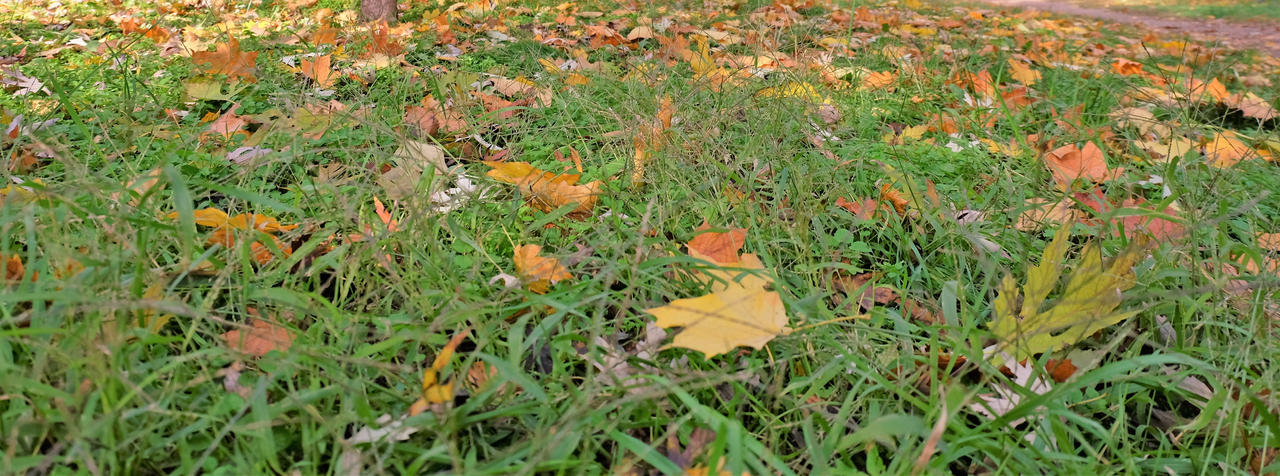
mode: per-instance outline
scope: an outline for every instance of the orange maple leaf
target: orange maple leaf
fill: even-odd
[[[219,46],[215,51],[196,52],[192,54],[193,61],[198,64],[205,64],[206,71],[211,74],[225,74],[230,79],[242,78],[252,83],[257,81],[254,71],[258,52],[244,52],[240,50],[239,43],[234,37],[229,37],[228,42]]]
[[[338,76],[335,73],[331,68],[331,55],[317,56],[314,61],[306,59],[300,60],[300,72],[306,77],[314,81],[319,88],[326,89],[332,87]]]
[[[235,350],[257,357],[263,356],[273,350],[286,351],[291,347],[294,336],[287,328],[258,318],[257,311],[251,308],[249,312],[251,316],[249,329],[242,330],[240,329],[228,331],[222,335],[228,346]]]
[[[734,264],[740,262],[739,253],[745,242],[747,232],[746,228],[732,228],[725,232],[718,232],[704,231],[693,238],[687,245],[690,256],[707,260],[720,265]],[[700,231],[711,229],[710,225],[705,222],[696,229]]]
[[[1083,179],[1093,182],[1103,182],[1114,177],[1117,173],[1108,169],[1101,149],[1092,142],[1088,142],[1082,150],[1073,144],[1063,146],[1046,153],[1043,159],[1047,167],[1052,173],[1055,181],[1066,188],[1077,179]]]
[[[514,262],[517,274],[524,280],[530,291],[540,294],[545,294],[549,289],[551,285],[557,282],[572,279],[572,275],[560,261],[554,258],[540,256],[541,245],[517,245],[514,250]]]

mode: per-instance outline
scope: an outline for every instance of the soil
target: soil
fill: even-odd
[[[1060,0],[976,0],[982,3],[999,7],[1017,8],[1042,11],[1062,15],[1089,17],[1111,22],[1134,25],[1167,35],[1179,36],[1186,35],[1198,40],[1216,42],[1227,48],[1238,49],[1254,49],[1280,58],[1280,24],[1264,21],[1233,21],[1215,18],[1181,18],[1077,5]]]

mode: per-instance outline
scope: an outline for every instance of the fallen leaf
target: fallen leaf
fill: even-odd
[[[1219,168],[1229,168],[1243,160],[1257,157],[1257,151],[1242,142],[1234,132],[1228,131],[1222,131],[1215,135],[1212,141],[1206,144],[1204,148],[1205,157],[1209,165]]]
[[[229,37],[228,42],[220,45],[213,52],[205,51],[193,53],[191,57],[196,64],[203,64],[206,71],[211,74],[224,74],[230,79],[241,78],[249,82],[257,82],[254,72],[258,52],[244,52],[240,50],[239,42],[233,37]]]
[[[250,328],[245,330],[235,329],[221,335],[231,349],[257,357],[261,357],[274,350],[283,352],[288,350],[291,346],[294,336],[286,327],[258,318],[256,311],[251,310],[249,320]]]
[[[7,285],[21,281],[25,273],[25,268],[21,259],[17,253],[9,257],[5,260],[4,273],[4,281]]]
[[[1071,203],[1067,200],[1061,200],[1054,202],[1041,198],[1031,198],[1026,200],[1024,205],[1030,207],[1020,214],[1014,226],[1019,231],[1038,231],[1050,224],[1060,224],[1073,222],[1080,218],[1081,211],[1071,209]]]
[[[703,232],[694,237],[687,245],[690,256],[709,261],[721,265],[727,265],[739,262],[739,253],[745,242],[747,232],[746,228],[733,228],[725,232],[719,232],[703,231],[712,228],[706,222],[697,229]]]
[[[503,162],[488,161],[484,163],[492,168],[486,175],[499,181],[514,184],[535,208],[547,212],[575,202],[577,207],[568,215],[580,218],[590,214],[598,198],[600,182],[595,181],[582,185],[576,184],[580,175],[574,174],[555,174],[538,169],[527,163],[521,162]]]
[[[1013,79],[1026,86],[1030,86],[1036,83],[1041,77],[1041,73],[1037,71],[1028,63],[1011,58],[1007,60],[1010,67],[1010,74]]]
[[[300,64],[299,71],[306,77],[312,80],[319,88],[326,89],[332,87],[338,76],[331,68],[331,55],[317,56],[314,61],[307,59],[301,59]]]
[[[1097,243],[1090,243],[1079,253],[1080,259],[1067,281],[1062,295],[1048,307],[1044,307],[1050,293],[1057,287],[1063,270],[1071,229],[1069,222],[1061,227],[1042,255],[1039,264],[1028,268],[1027,280],[1020,290],[1012,275],[1006,275],[999,285],[997,298],[993,304],[993,319],[988,326],[1000,342],[1000,349],[1011,354],[1016,362],[1030,358],[1036,354],[1060,349],[1080,341],[1098,331],[1134,315],[1136,311],[1116,312],[1125,291],[1135,284],[1132,267],[1145,255],[1145,240],[1136,240],[1118,256],[1104,265]],[[1005,359],[998,354],[992,356],[994,365],[1003,364]]]
[[[880,72],[874,71],[869,71],[862,79],[859,89],[864,90],[870,90],[889,89],[897,78],[897,74],[889,71]]]
[[[1114,172],[1108,169],[1101,149],[1092,142],[1088,142],[1082,150],[1072,143],[1058,148],[1045,154],[1043,159],[1058,184],[1065,189],[1078,179],[1082,179],[1096,183],[1105,181],[1113,178]]]
[[[701,352],[708,358],[727,352],[738,346],[748,346],[759,349],[783,331],[788,320],[780,295],[768,289],[772,282],[751,272],[765,269],[754,254],[746,254],[741,256],[740,267],[745,270],[726,282],[720,290],[700,297],[671,301],[668,305],[645,310],[657,318],[655,325],[665,328],[683,327],[670,346],[687,348]]]
[[[1280,117],[1280,113],[1267,101],[1250,92],[1243,94],[1233,94],[1224,99],[1223,103],[1229,106],[1240,110],[1242,114],[1246,117],[1257,119],[1260,121],[1268,121]]]
[[[1122,58],[1116,58],[1113,62],[1111,66],[1112,71],[1121,75],[1138,75],[1143,73],[1143,64]]]
[[[1280,252],[1280,233],[1260,233],[1256,235],[1258,246],[1269,251]]]
[[[541,245],[517,245],[514,250],[514,261],[516,272],[525,283],[529,290],[535,293],[544,294],[549,290],[550,286],[560,281],[572,279],[574,277],[561,262],[554,258],[540,256]]]
[[[419,414],[435,405],[440,405],[452,401],[455,394],[455,384],[452,380],[446,381],[440,381],[440,373],[449,362],[458,346],[471,334],[469,328],[455,334],[438,353],[430,367],[424,370],[421,386],[421,397],[412,404],[408,412],[409,416],[413,416]]]

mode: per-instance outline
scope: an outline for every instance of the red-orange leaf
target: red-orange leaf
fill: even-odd
[[[704,259],[722,265],[732,264],[740,262],[739,253],[744,244],[747,233],[746,228],[733,228],[725,232],[715,232],[705,231],[694,237],[688,244],[689,254],[694,257]],[[709,224],[704,222],[697,230],[707,230],[711,228]]]

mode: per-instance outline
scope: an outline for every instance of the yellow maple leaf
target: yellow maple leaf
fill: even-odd
[[[1064,266],[1071,226],[1070,222],[1062,225],[1052,241],[1044,250],[1039,264],[1029,268],[1026,282],[1020,289],[1012,276],[1007,274],[998,287],[998,295],[993,304],[995,317],[988,326],[1000,341],[1001,349],[1018,361],[1032,357],[1036,354],[1061,349],[1137,313],[1133,311],[1116,311],[1122,300],[1122,292],[1136,284],[1132,268],[1145,254],[1146,239],[1136,239],[1115,258],[1104,264],[1101,258],[1101,252],[1096,243],[1089,243],[1080,253],[1080,259],[1065,285],[1063,293],[1052,305],[1042,309],[1052,291],[1058,286]],[[1004,363],[1004,357],[998,352],[992,363],[998,366]]]
[[[1010,58],[1008,61],[1010,68],[1010,73],[1013,79],[1026,86],[1031,86],[1041,78],[1041,73],[1025,62]]]
[[[675,300],[664,306],[645,310],[657,318],[656,325],[663,328],[684,327],[669,346],[688,348],[704,353],[708,358],[727,352],[738,346],[748,346],[759,349],[785,330],[788,318],[779,293],[767,290],[772,281],[758,275],[755,271],[763,270],[763,265],[754,254],[744,254],[741,258],[739,271],[722,270],[715,273],[728,278],[712,287],[713,292],[702,297]]]

